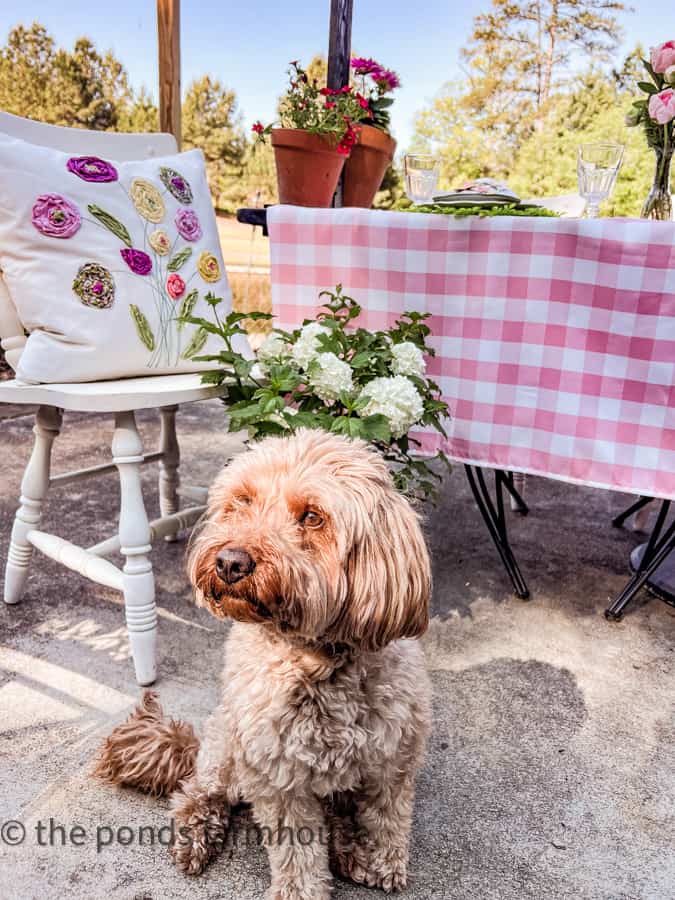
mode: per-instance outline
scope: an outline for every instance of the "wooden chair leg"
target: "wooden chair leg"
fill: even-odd
[[[32,549],[26,538],[26,534],[39,526],[44,498],[49,487],[51,453],[53,442],[60,432],[62,420],[62,411],[54,407],[40,406],[37,412],[33,431],[35,438],[33,450],[22,480],[20,505],[15,517],[8,554],[5,575],[4,600],[6,604],[15,604],[21,599],[27,579]]]
[[[160,440],[160,451],[164,454],[159,463],[159,495],[160,511],[162,516],[171,515],[179,510],[179,498],[178,494],[180,454],[175,421],[178,405],[160,408],[161,423]],[[165,536],[166,542],[173,542],[177,540],[177,531]]]
[[[155,600],[155,586],[151,563],[148,556],[151,550],[151,535],[143,499],[141,483],[141,465],[143,458],[143,448],[133,412],[123,412],[115,414],[115,428],[112,447],[114,462],[119,472],[121,492],[121,501],[119,525],[120,551],[125,557],[123,585],[126,617],[132,654],[138,683],[142,685],[152,684],[156,678],[156,653],[157,619]]]

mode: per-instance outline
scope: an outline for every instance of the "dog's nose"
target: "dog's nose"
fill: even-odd
[[[223,581],[229,584],[233,584],[252,574],[256,567],[256,564],[252,557],[243,549],[231,549],[227,548],[220,551],[216,558],[216,571],[219,578]]]

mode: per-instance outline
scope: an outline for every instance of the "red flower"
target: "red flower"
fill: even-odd
[[[369,109],[369,104],[367,99],[363,97],[360,93],[356,93],[356,97],[362,109]]]
[[[325,108],[330,109],[334,108],[336,105],[335,101],[332,101],[326,100],[325,104]]]
[[[257,122],[253,124],[252,129],[253,132],[260,135],[263,133],[265,129],[263,125],[260,121],[257,121]]]

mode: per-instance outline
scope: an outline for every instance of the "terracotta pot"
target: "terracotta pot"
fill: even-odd
[[[337,152],[337,145],[328,138],[298,129],[277,128],[271,131],[271,141],[274,149],[279,199],[279,203],[307,207],[330,207],[346,158]]]
[[[343,184],[343,206],[370,208],[382,181],[387,168],[393,159],[397,143],[392,137],[381,130],[369,125],[362,125],[358,140],[345,164]]]

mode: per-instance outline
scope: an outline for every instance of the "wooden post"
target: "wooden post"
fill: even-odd
[[[353,0],[331,0],[327,83],[330,88],[337,89],[349,83],[350,69],[351,43]]]
[[[159,57],[159,93],[160,131],[172,133],[175,137],[180,150],[181,144],[181,92],[180,69],[180,0],[157,0],[158,45]]]
[[[350,79],[350,68],[351,46],[353,0],[331,0],[330,12],[329,43],[327,78],[327,87],[334,89],[338,89],[348,84]],[[342,207],[342,175],[334,199],[334,207]]]

